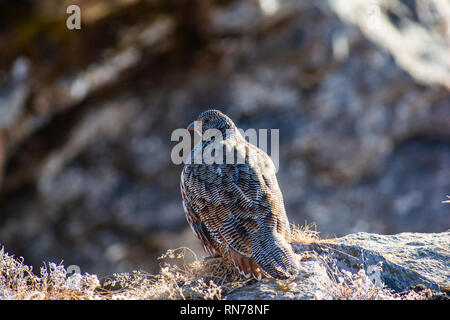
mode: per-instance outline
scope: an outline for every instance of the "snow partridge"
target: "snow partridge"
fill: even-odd
[[[212,256],[219,255],[232,261],[241,274],[260,280],[263,275],[279,279],[289,278],[297,272],[296,258],[289,243],[290,228],[284,206],[282,194],[278,185],[273,162],[265,152],[245,140],[231,119],[218,110],[208,110],[199,115],[197,124],[201,123],[200,134],[206,135],[208,129],[218,129],[222,136],[220,140],[217,134],[208,139],[204,139],[193,148],[190,155],[192,164],[187,161],[181,174],[181,189],[183,206],[187,220],[196,236],[200,241],[204,250]],[[193,160],[195,151],[200,151],[213,153],[222,150],[219,154],[222,161],[206,162],[205,158],[201,163]],[[187,128],[194,131],[194,122]]]

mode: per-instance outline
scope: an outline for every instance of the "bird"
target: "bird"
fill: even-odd
[[[183,206],[186,218],[195,235],[200,241],[204,251],[212,257],[217,256],[231,260],[240,273],[247,278],[252,277],[260,281],[264,277],[271,277],[277,279],[287,279],[297,274],[298,268],[295,255],[289,242],[290,226],[285,210],[282,194],[277,181],[275,167],[270,157],[262,150],[247,141],[230,118],[219,110],[212,109],[202,112],[196,120],[200,127],[193,122],[186,129],[203,135],[210,129],[215,129],[219,134],[202,140],[191,150],[190,157],[200,150],[218,151],[222,150],[222,160],[211,163],[186,161],[181,174],[180,186]],[[236,161],[240,155],[242,161]]]

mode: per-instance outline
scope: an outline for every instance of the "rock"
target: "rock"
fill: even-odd
[[[299,258],[300,271],[295,279],[286,282],[267,279],[238,289],[227,295],[225,299],[341,299],[348,295],[355,297],[354,292],[360,290],[363,294],[357,298],[370,298],[368,293],[364,293],[368,287],[373,292],[380,291],[371,298],[399,298],[398,294],[417,286],[437,291],[447,291],[450,286],[450,254],[448,250],[450,243],[450,231],[440,233],[402,233],[394,235],[381,235],[362,232],[331,240],[308,244],[294,243],[293,247]]]
[[[322,264],[318,258],[312,258],[307,261],[301,263],[299,269],[299,273],[297,277],[294,281],[287,283],[284,281],[278,281],[271,279],[264,279],[259,282],[238,289],[227,295],[225,299],[234,300],[251,300],[256,299],[265,300],[288,299],[302,300],[321,299],[333,299],[333,283],[327,273],[326,265]]]
[[[425,33],[425,28],[434,23],[443,23],[447,21],[450,10],[450,3],[443,1],[431,1],[429,8],[419,2],[401,3],[393,4],[386,7],[376,3],[368,3],[364,0],[354,0],[350,1],[338,0],[336,1],[328,1],[338,15],[344,20],[350,23],[359,25],[360,29],[373,41],[390,51],[400,65],[417,79],[426,83],[438,83],[450,89],[450,62],[448,58],[448,48],[450,43],[448,30],[434,30]],[[442,14],[432,14],[431,10],[436,10]],[[405,30],[414,30],[414,32],[405,32]],[[415,43],[424,44],[418,47]],[[384,13],[383,11],[388,11],[390,15]],[[420,12],[416,16],[414,12]],[[401,14],[406,12],[410,14]]]
[[[375,234],[359,233],[347,236],[337,240],[335,245],[336,253],[341,258],[337,258],[347,263],[347,268],[356,265],[353,260],[349,266],[348,261],[338,251],[346,252],[359,259],[356,263],[362,264],[366,271],[372,266],[382,264],[381,275],[381,281],[390,288],[396,291],[402,291],[418,284],[422,284],[429,288],[436,290],[450,285],[450,253],[448,249],[450,245],[450,231],[442,233],[402,233],[395,235],[384,236]]]

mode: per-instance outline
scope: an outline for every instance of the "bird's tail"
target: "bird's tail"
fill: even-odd
[[[269,275],[274,278],[281,279],[285,279],[296,275],[298,270],[296,256],[290,245],[281,234],[274,232],[273,236],[264,236],[260,237],[258,245],[254,246],[253,254],[253,258],[258,265]]]

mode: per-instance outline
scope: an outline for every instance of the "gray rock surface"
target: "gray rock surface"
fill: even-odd
[[[300,271],[296,278],[285,282],[267,279],[239,289],[228,295],[226,299],[341,299],[347,294],[355,298],[354,291],[361,292],[355,297],[361,299],[366,298],[371,294],[371,298],[392,298],[392,294],[403,292],[414,286],[421,285],[436,291],[449,291],[450,285],[450,231],[440,233],[402,233],[394,235],[380,235],[361,232],[321,243],[307,244],[294,243],[293,247],[299,258]]]
[[[396,291],[403,291],[414,285],[422,284],[429,288],[436,290],[443,287],[450,287],[450,231],[442,233],[402,233],[389,236],[365,233],[357,233],[338,239],[331,247],[333,257],[342,262],[341,266],[356,272],[354,265],[363,265],[366,272],[370,273],[370,267],[381,266],[380,280],[388,287]]]
[[[233,300],[259,299],[263,300],[290,299],[300,300],[321,299],[333,299],[333,295],[334,285],[327,273],[327,266],[321,262],[319,258],[312,258],[301,263],[299,269],[299,273],[294,281],[279,281],[272,279],[264,279],[259,282],[252,284],[236,290],[226,296],[226,299]]]

